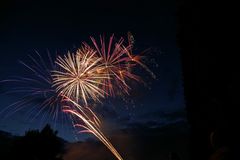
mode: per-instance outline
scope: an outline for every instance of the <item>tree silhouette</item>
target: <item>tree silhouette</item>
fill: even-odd
[[[19,137],[14,141],[11,149],[11,153],[8,158],[9,159],[15,159],[34,160],[61,160],[61,153],[63,153],[63,141],[59,138],[57,136],[57,131],[52,130],[50,126],[50,125],[47,124],[41,131],[35,130],[27,131],[23,137]]]
[[[240,85],[239,70],[239,62],[236,61],[237,58],[236,53],[228,50],[233,46],[228,46],[228,42],[231,38],[226,35],[234,35],[227,31],[232,29],[225,28],[226,24],[230,26],[227,22],[229,16],[224,13],[222,17],[222,10],[218,2],[218,7],[215,7],[215,2],[198,0],[199,1],[180,0],[178,6],[178,27],[177,42],[180,49],[182,63],[187,117],[190,124],[191,141],[191,145],[190,149],[191,153],[191,159],[198,160],[209,159],[213,151],[209,138],[212,132],[217,130],[219,135],[221,135],[215,143],[228,148],[232,151],[232,154],[238,154],[240,140],[239,131],[239,118],[238,106],[240,105],[239,96]],[[240,159],[239,154],[237,159]]]

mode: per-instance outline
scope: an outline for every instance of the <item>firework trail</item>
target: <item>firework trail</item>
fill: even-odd
[[[97,137],[116,157],[119,160],[123,160],[123,158],[121,156],[111,143],[102,132],[100,128],[100,121],[94,112],[88,107],[83,107],[78,104],[69,98],[65,96],[64,97],[66,102],[70,102],[71,103],[70,106],[68,106],[69,104],[64,107],[63,112],[71,114],[77,117],[78,119],[76,120],[80,121],[78,120],[80,119],[82,123],[76,123],[75,126],[83,128],[85,130],[82,130],[78,133],[90,133]],[[77,109],[72,109],[75,108]]]

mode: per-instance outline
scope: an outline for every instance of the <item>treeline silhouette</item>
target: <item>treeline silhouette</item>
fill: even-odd
[[[227,12],[223,12],[223,8],[227,8],[227,1],[215,2],[200,0],[195,1],[187,0],[179,0],[177,6],[177,42],[180,49],[182,63],[187,117],[191,127],[191,144],[190,149],[191,155],[191,159],[198,160],[203,160],[207,159],[216,160],[239,160],[239,144],[240,140],[239,123],[239,114],[238,109],[240,105],[239,96],[240,84],[239,67],[239,60],[236,55],[235,51],[230,51],[234,46],[232,43],[234,33],[230,21],[229,17],[233,17]]]
[[[30,160],[62,160],[62,155],[64,152],[64,142],[61,138],[57,137],[57,131],[55,131],[47,124],[41,131],[37,130],[31,130],[26,132],[24,136],[20,137],[12,136],[8,134],[4,133],[0,133],[0,159],[7,160],[15,160],[19,159]]]

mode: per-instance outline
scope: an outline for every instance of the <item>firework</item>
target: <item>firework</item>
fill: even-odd
[[[134,69],[138,64],[142,67],[154,77],[155,76],[142,61],[143,57],[142,54],[134,55],[132,49],[133,49],[134,39],[131,33],[128,33],[128,42],[126,43],[122,37],[117,41],[114,40],[114,35],[110,36],[108,43],[106,43],[104,37],[100,37],[100,42],[98,42],[91,36],[92,45],[91,45],[83,41],[83,46],[74,53],[69,52],[64,56],[58,56],[54,64],[50,57],[50,66],[47,65],[38,53],[39,60],[34,59],[30,55],[33,65],[28,65],[22,62],[21,63],[32,72],[31,77],[20,77],[9,81],[17,82],[19,86],[13,90],[16,92],[25,93],[25,96],[19,101],[9,106],[16,106],[15,112],[31,103],[37,101],[41,98],[40,103],[40,110],[37,115],[41,114],[43,110],[50,109],[54,116],[57,117],[61,110],[66,113],[69,113],[71,118],[74,118],[71,123],[78,122],[73,125],[84,129],[79,132],[84,132],[91,133],[97,137],[116,157],[119,160],[123,159],[107,138],[101,131],[101,122],[97,116],[88,105],[100,101],[108,96],[115,96],[124,93],[129,94],[130,87],[130,83],[132,80],[142,82],[141,78],[134,73]]]
[[[96,40],[92,37],[91,38],[92,44],[93,42],[93,47],[96,51],[97,56],[101,57],[101,61],[99,62],[105,67],[100,71],[104,73],[109,76],[107,78],[103,80],[103,84],[104,84],[102,87],[106,94],[106,95],[115,96],[119,91],[123,91],[123,92],[128,94],[129,92],[130,87],[128,84],[128,80],[133,80],[140,81],[140,77],[132,73],[132,69],[135,65],[134,60],[133,62],[130,56],[129,56],[131,52],[132,48],[132,44],[124,45],[124,39],[120,37],[119,41],[115,42],[114,41],[114,35],[112,35],[109,39],[109,43],[106,43],[104,37],[100,37],[100,44],[98,44]],[[83,43],[86,48],[91,48],[91,46],[85,42]]]
[[[71,98],[78,103],[83,101],[87,106],[89,100],[100,101],[100,98],[104,98],[104,90],[98,86],[103,85],[102,80],[103,79],[107,78],[107,75],[100,72],[104,67],[100,62],[102,58],[96,57],[95,51],[87,48],[83,47],[76,52],[78,53],[69,53],[63,57],[63,58],[59,56],[56,61],[57,66],[58,64],[58,69],[54,70],[52,75],[53,79],[53,87],[56,87],[56,91],[60,94],[64,95]]]
[[[113,146],[101,131],[100,126],[101,122],[91,109],[87,106],[89,101],[100,101],[100,98],[105,98],[105,96],[114,96],[123,92],[128,94],[130,89],[128,82],[132,80],[141,81],[140,77],[133,73],[133,68],[138,64],[151,73],[152,73],[144,64],[141,60],[144,57],[140,55],[133,55],[132,50],[134,41],[133,37],[129,32],[128,37],[129,43],[125,45],[123,37],[116,42],[113,41],[114,35],[110,37],[108,44],[105,41],[104,37],[100,37],[100,44],[91,36],[92,46],[83,41],[83,47],[75,53],[69,53],[63,57],[57,57],[56,64],[60,67],[53,71],[53,84],[60,96],[64,97],[64,99],[72,104],[63,111],[71,114],[79,119],[83,124],[76,123],[75,125],[84,128],[83,132],[93,133],[119,160],[123,159]]]

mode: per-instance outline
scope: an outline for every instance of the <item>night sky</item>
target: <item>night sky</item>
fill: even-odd
[[[17,62],[20,60],[29,61],[28,55],[34,55],[36,49],[43,57],[49,52],[54,56],[56,53],[61,55],[65,54],[68,50],[73,50],[81,46],[81,41],[90,41],[89,36],[93,36],[97,38],[101,33],[108,37],[114,33],[117,38],[126,37],[128,30],[132,33],[135,39],[135,44],[136,52],[150,48],[151,53],[147,54],[149,67],[156,75],[158,79],[151,79],[151,77],[142,71],[139,73],[147,83],[148,87],[138,83],[131,92],[132,103],[126,103],[116,99],[112,99],[99,106],[99,114],[101,114],[105,125],[108,126],[109,132],[115,131],[125,128],[130,128],[137,125],[143,126],[158,127],[185,121],[183,91],[181,73],[180,56],[176,44],[176,34],[175,1],[171,0],[164,0],[157,2],[149,0],[144,2],[123,0],[119,1],[112,1],[108,0],[96,1],[89,0],[76,2],[70,0],[63,2],[42,0],[37,2],[28,0],[16,1],[11,0],[4,2],[0,2],[0,76],[1,80],[10,78],[12,76],[22,75],[26,76],[25,68]],[[30,121],[24,116],[27,110],[23,110],[12,115],[5,119],[0,119],[0,130],[6,131],[18,135],[22,135],[26,130],[35,128],[39,129],[45,125],[37,119]],[[59,132],[60,136],[67,140],[73,141],[75,137],[72,129],[65,124],[60,124],[57,122],[56,128]],[[0,111],[18,99],[16,95],[12,95],[0,94]],[[1,94],[7,90],[6,84],[1,82],[0,87]],[[85,135],[78,135],[78,139],[82,139]],[[45,122],[51,123],[51,118]]]

